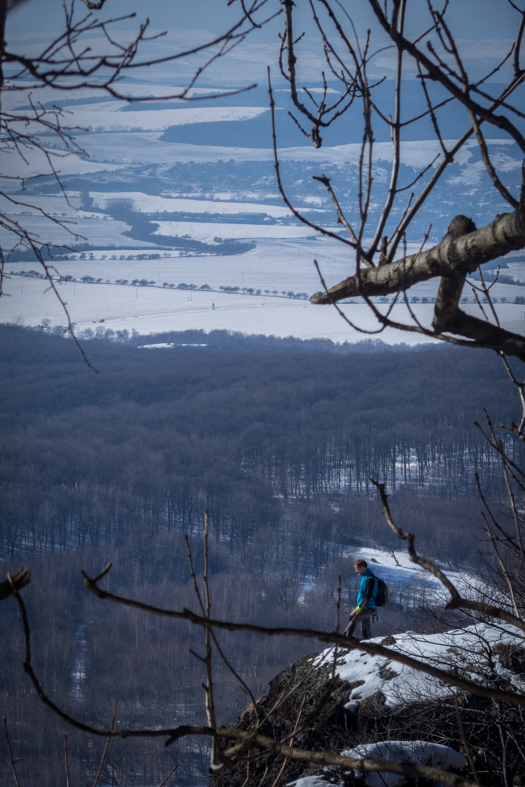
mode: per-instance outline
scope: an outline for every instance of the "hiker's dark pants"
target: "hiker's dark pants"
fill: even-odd
[[[371,636],[371,620],[375,610],[365,607],[360,610],[351,618],[347,632],[348,636],[352,636],[356,626],[359,622],[361,624],[362,632],[362,639],[369,639]]]

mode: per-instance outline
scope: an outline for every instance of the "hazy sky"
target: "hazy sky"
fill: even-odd
[[[149,16],[151,32],[168,31],[166,36],[144,47],[143,56],[164,55],[205,42],[232,25],[239,16],[240,2],[234,2],[229,8],[226,0],[154,0],[148,3],[137,0],[107,0],[103,10],[94,12],[94,17],[107,19],[136,12],[136,19],[117,22],[112,29],[116,38],[122,42],[129,37],[132,30]],[[509,48],[517,30],[518,16],[507,0],[451,0],[449,13],[450,23],[461,45],[466,64],[475,76],[490,70]],[[238,84],[248,80],[265,80],[266,65],[272,64],[275,78],[281,20],[276,20],[261,30],[257,30],[226,58],[217,63],[206,73],[205,82]],[[10,13],[7,34],[8,41],[30,54],[63,29],[64,13],[61,0],[25,0]],[[300,61],[300,75],[311,80],[318,76],[322,53],[316,43],[307,0],[296,0],[300,16],[296,22],[296,33],[307,32],[300,46],[305,58]],[[368,26],[373,28],[375,48],[381,48],[385,41],[382,31],[374,30],[374,17],[365,0],[342,0],[342,4],[354,20],[360,39],[364,40]],[[202,60],[197,56],[189,56],[183,60],[156,70],[155,76],[176,83],[189,75]],[[410,35],[422,31],[428,22],[427,3],[423,0],[408,0],[407,30]],[[393,75],[394,54],[384,50],[376,57],[370,70],[372,76]],[[267,0],[267,16],[280,9],[279,0]],[[81,0],[76,0],[75,8],[79,18],[88,12]],[[89,43],[95,50],[101,43],[90,39]],[[150,72],[142,75],[149,79],[154,75]],[[408,78],[414,74],[407,68]]]

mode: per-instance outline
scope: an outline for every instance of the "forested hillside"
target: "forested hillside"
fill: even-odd
[[[114,699],[119,700],[119,717],[135,725],[201,719],[200,664],[187,650],[200,648],[200,633],[185,623],[145,618],[141,612],[106,607],[84,591],[79,569],[98,572],[109,559],[115,564],[108,586],[162,606],[195,607],[183,535],[188,533],[199,571],[202,565],[201,531],[204,509],[209,509],[215,616],[287,625],[333,626],[335,608],[331,610],[338,574],[342,574],[344,611],[355,591],[351,562],[367,546],[392,547],[369,476],[388,482],[393,508],[428,553],[454,566],[480,565],[479,510],[472,474],[477,471],[491,500],[500,497],[498,470],[473,422],[487,407],[495,421],[514,418],[503,369],[496,356],[443,348],[359,351],[352,347],[225,335],[171,334],[148,340],[175,345],[167,349],[98,341],[83,345],[98,374],[88,368],[72,342],[60,337],[4,325],[0,334],[1,388],[0,490],[2,574],[27,563],[34,577],[26,595],[33,632],[35,663],[47,691],[79,718],[109,722]],[[70,736],[70,749],[77,775],[94,769],[101,748],[69,730],[39,704],[23,675],[21,631],[14,603],[2,603],[2,697],[22,775],[42,769],[42,787],[54,784],[61,769],[64,731]],[[179,784],[204,784],[203,745],[187,742],[166,750],[159,744],[114,743],[106,765],[138,785],[152,782],[180,758]],[[268,678],[313,647],[304,642],[261,642],[256,636],[225,634],[220,639],[257,695],[264,692]],[[217,695],[232,718],[247,700],[219,665]],[[403,626],[396,598],[380,621],[384,632]],[[414,623],[426,628],[419,600],[412,598]]]
[[[489,492],[497,489],[499,474],[473,421],[487,408],[494,418],[512,420],[513,406],[505,386],[505,372],[496,360],[454,350],[430,349],[416,352],[332,353],[280,351],[278,342],[269,353],[266,340],[191,347],[182,335],[177,348],[144,350],[125,345],[86,342],[86,349],[98,375],[89,370],[70,341],[5,327],[2,340],[2,489],[4,518],[2,549],[12,560],[25,553],[79,548],[85,544],[120,544],[132,527],[156,531],[173,528],[192,532],[207,507],[214,535],[229,551],[245,550],[261,528],[275,528],[293,512],[311,523],[319,539],[344,543],[366,534],[381,542],[384,533],[364,521],[369,510],[370,476],[385,482],[402,497],[432,497],[432,511],[447,511],[447,501],[472,495],[474,488],[473,471],[480,472]],[[469,537],[448,543],[442,530],[438,542],[451,558],[465,560]],[[302,573],[320,570],[325,558],[303,541],[312,563],[297,555]],[[421,521],[418,531],[432,544],[428,525]]]

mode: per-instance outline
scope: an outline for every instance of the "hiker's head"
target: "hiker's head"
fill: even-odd
[[[364,574],[368,568],[367,563],[364,559],[359,559],[354,562],[354,567],[356,572],[360,575]]]

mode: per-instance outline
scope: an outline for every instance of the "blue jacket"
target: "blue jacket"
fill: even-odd
[[[366,595],[367,597],[366,590],[367,580],[371,578],[374,585],[371,595],[368,602],[367,607],[374,610],[377,608],[375,599],[377,595],[378,585],[377,580],[369,567],[366,572],[361,577],[357,598],[356,606],[362,607],[365,603]]]

